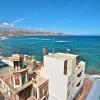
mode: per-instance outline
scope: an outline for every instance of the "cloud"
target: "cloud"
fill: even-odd
[[[10,23],[6,22],[1,23],[0,26],[1,27],[12,27],[17,23],[21,22],[27,19],[40,13],[38,10],[37,12],[35,12],[25,17],[20,18]]]
[[[38,14],[40,13],[38,12],[40,11],[36,12],[32,14],[25,17],[23,17],[12,22],[13,25],[17,23],[21,22],[29,18]]]
[[[3,22],[2,25],[7,26],[9,26],[9,23],[5,22]]]
[[[10,23],[6,22],[2,22],[4,23],[0,24],[0,27],[13,27],[14,25]]]

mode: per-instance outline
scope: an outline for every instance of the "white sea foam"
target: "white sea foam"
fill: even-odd
[[[9,38],[2,36],[4,37],[0,37],[0,40],[5,40]]]
[[[66,42],[73,42],[71,41],[64,41],[60,40],[58,41],[54,41],[57,42],[61,43]]]
[[[30,43],[28,44],[35,44],[32,42]]]
[[[31,37],[31,38],[28,39],[34,39],[32,40],[36,39],[36,40],[40,38]]]
[[[48,41],[52,39],[41,38],[43,39],[39,39],[39,40]]]
[[[35,40],[39,40],[48,41],[52,39],[42,38],[30,38],[29,39]]]

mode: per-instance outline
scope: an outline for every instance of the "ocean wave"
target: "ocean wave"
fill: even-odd
[[[32,42],[30,43],[27,44],[36,44]]]
[[[40,38],[35,38],[32,37],[28,39],[37,40],[39,40],[48,41],[52,39]]]
[[[31,38],[28,39],[36,39],[36,40],[40,38],[31,37]]]
[[[68,42],[73,42],[71,41],[64,41],[60,40],[58,41],[54,41],[59,43]]]
[[[0,40],[5,40],[9,38],[6,37],[0,37]]]
[[[38,40],[43,40],[46,41],[44,40],[48,41],[52,39],[48,39],[42,38],[44,39],[40,39]]]

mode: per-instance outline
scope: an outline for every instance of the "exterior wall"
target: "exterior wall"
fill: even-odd
[[[19,100],[18,95],[10,91],[11,97],[10,95],[10,100]],[[17,97],[17,98],[16,99],[16,97]]]
[[[38,95],[38,88],[33,86],[32,89],[32,93],[30,94],[36,98],[40,97]]]
[[[45,56],[44,57],[44,67],[43,71],[46,75],[47,77],[48,75],[49,81],[49,87],[50,93],[49,91],[50,95],[56,96],[54,97],[58,97],[55,99],[59,98],[59,100],[66,100],[67,96],[66,98],[67,90],[67,77],[68,76],[64,75],[64,60],[59,60],[51,57]]]
[[[14,88],[20,87],[22,83],[21,78],[21,77],[20,73],[17,73],[12,76],[12,77],[14,85]],[[19,84],[16,84],[17,81],[19,81]],[[17,80],[17,78],[18,78],[18,79]],[[15,79],[16,79],[16,80],[15,81]]]
[[[32,86],[33,85],[29,86],[20,92],[19,93],[19,100],[25,100],[31,96],[32,90]]]
[[[6,78],[7,80],[3,80],[3,76],[1,79],[0,77],[0,90],[2,90],[1,92],[4,94],[5,100],[26,100],[30,97],[33,96],[34,88],[33,90],[33,85],[34,83],[36,86],[36,98],[39,100],[48,100],[48,94],[49,96],[48,87],[48,83],[47,79],[43,78],[43,80],[38,74],[38,77],[40,77],[40,80],[37,80],[40,82],[37,82],[37,83],[33,81],[31,80],[32,81],[28,84],[27,85],[28,81],[28,74],[29,76],[28,70],[30,70],[26,68],[26,71],[25,69],[23,70],[21,70],[20,68],[18,69],[20,70],[15,70],[10,73],[9,74],[7,79],[4,75],[4,79]],[[15,67],[18,67],[16,68],[21,67],[23,67],[23,59],[20,59],[20,57],[16,58],[11,60],[13,61],[13,60],[18,62],[16,63],[17,62],[13,62],[15,63]],[[35,66],[40,68],[37,69],[40,69],[41,62],[40,64],[38,61],[37,66],[36,66],[36,62],[35,60],[31,60],[29,63],[29,66],[27,67],[33,67]],[[26,86],[24,87],[22,87],[21,91],[20,88],[22,85],[26,84]],[[39,74],[41,73],[39,71],[41,70],[38,70]],[[34,70],[36,70],[35,68]],[[22,66],[21,65],[22,63]],[[32,83],[33,82],[33,84]]]
[[[22,86],[28,82],[28,76],[27,78],[28,72],[27,71],[23,71],[22,73],[21,71],[21,77],[22,85],[21,83]]]
[[[1,78],[0,80],[0,90],[3,94],[9,91],[10,91],[9,87],[8,87],[4,81],[3,82]]]
[[[1,92],[4,94],[5,100],[19,100],[19,96],[13,92],[11,91],[10,87],[9,87],[1,80],[2,83],[0,89],[4,90]],[[2,88],[1,89],[1,87],[2,87]]]
[[[64,61],[66,61],[66,60],[62,59],[57,59],[53,57],[48,56],[44,56],[44,69],[43,69],[46,74],[50,80],[50,91],[51,95],[52,95],[61,100],[73,100],[74,98],[79,92],[83,85],[84,76],[85,70],[85,62],[81,61],[75,57],[74,59],[73,57],[73,59],[69,57],[69,59],[67,59],[67,70],[67,75],[64,75]]]
[[[46,81],[42,84],[39,86],[36,85],[38,84],[33,84],[32,91],[31,95],[33,96],[38,100],[49,100],[47,99],[49,94],[49,89],[48,84],[49,86],[49,81],[48,80]]]
[[[0,79],[0,90],[2,93],[3,95],[4,93],[5,100],[9,100],[11,96],[11,90],[10,89],[2,79]],[[15,99],[14,98],[14,100],[15,100]]]
[[[68,82],[68,91],[69,97],[68,95],[68,100],[73,100],[73,99],[77,94],[79,92],[83,85],[84,76],[85,68],[85,64],[82,60],[78,65],[77,67],[76,65],[76,70],[74,72],[70,77],[69,75]],[[79,66],[81,67],[78,67]],[[70,83],[70,84],[69,85],[69,83]]]
[[[68,70],[67,74],[69,77],[72,73],[73,75],[74,70],[75,72],[76,64],[76,59],[69,59],[68,62],[67,66],[68,68],[67,72]]]
[[[38,89],[39,95],[39,99],[43,100],[42,99],[44,100],[44,99],[48,97],[49,90],[48,85],[48,80],[47,82],[41,85]]]
[[[26,71],[18,73],[14,73],[12,77],[12,83],[13,81],[12,85],[14,85],[14,88],[17,88],[23,85],[28,82],[28,74],[27,69]],[[24,82],[25,81],[23,84],[22,80],[22,77],[26,77],[25,78]]]

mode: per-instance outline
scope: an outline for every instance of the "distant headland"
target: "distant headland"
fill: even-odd
[[[31,29],[27,29],[12,27],[0,27],[0,37],[4,36],[8,36],[21,35],[28,35],[39,36],[43,35],[44,36],[61,36],[66,35],[66,34],[58,32],[51,32],[43,30],[37,30]]]

